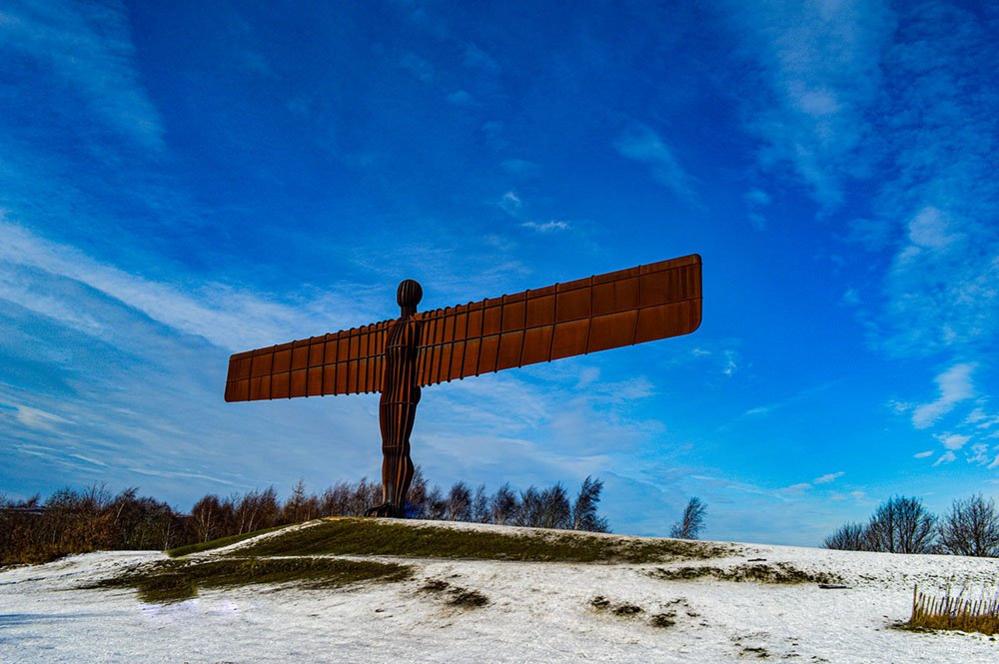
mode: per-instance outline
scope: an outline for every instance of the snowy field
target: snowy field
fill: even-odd
[[[735,662],[762,659],[772,662],[899,662],[956,663],[999,662],[999,642],[987,636],[956,633],[916,633],[891,628],[908,617],[914,583],[927,590],[966,585],[975,588],[999,586],[999,560],[844,552],[805,548],[735,544],[726,558],[659,564],[579,564],[419,559],[376,557],[414,566],[416,574],[407,581],[322,590],[256,586],[203,590],[193,599],[166,605],[141,603],[132,590],[86,590],[78,588],[143,562],[165,559],[164,554],[145,552],[98,553],[76,556],[41,566],[21,567],[0,572],[0,662],[580,662]],[[658,568],[708,565],[725,569],[743,565],[785,563],[803,572],[836,574],[848,589],[822,589],[815,583],[781,584],[698,579],[666,581],[649,575]],[[459,608],[421,589],[434,579],[487,596],[485,607]],[[664,616],[660,627],[652,624],[655,615]],[[623,604],[636,609],[614,613]]]

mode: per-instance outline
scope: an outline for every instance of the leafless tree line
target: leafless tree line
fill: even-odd
[[[113,496],[104,486],[96,486],[80,491],[65,489],[54,493],[43,503],[38,495],[25,501],[9,501],[0,496],[0,565],[8,564],[42,562],[69,554],[105,549],[121,550],[164,549],[184,543],[190,536],[188,518],[174,511],[168,504],[146,497],[137,496],[137,489],[131,488]]]
[[[44,502],[37,496],[25,501],[7,501],[0,496],[0,564],[41,562],[69,554],[99,550],[164,549],[327,516],[359,516],[381,501],[381,486],[363,479],[357,483],[340,482],[319,494],[309,493],[300,480],[285,501],[280,501],[273,487],[222,497],[210,493],[196,502],[188,515],[177,512],[165,503],[137,495],[136,488],[113,495],[102,486],[81,491],[61,490]],[[607,531],[607,521],[597,513],[603,482],[588,476],[573,499],[561,484],[539,489],[533,486],[518,493],[506,483],[490,495],[482,485],[474,489],[459,481],[445,491],[429,484],[418,469],[411,488],[407,516],[415,518],[596,531]]]
[[[999,512],[994,501],[979,494],[963,499],[955,500],[947,513],[941,519],[929,512],[918,498],[894,497],[881,504],[866,524],[847,523],[825,539],[825,547],[833,549],[875,551],[899,553],[942,553],[986,557],[999,557]]]

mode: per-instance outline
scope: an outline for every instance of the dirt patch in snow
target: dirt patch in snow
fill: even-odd
[[[640,606],[628,602],[614,603],[604,596],[598,595],[590,599],[590,606],[599,613],[608,613],[621,618],[636,618],[644,615],[648,612]],[[690,611],[685,599],[680,598],[667,603],[664,610],[651,614],[648,620],[648,625],[658,629],[667,629],[676,625],[678,620],[677,609],[668,607],[682,606],[687,608],[687,615],[696,618],[699,614]]]

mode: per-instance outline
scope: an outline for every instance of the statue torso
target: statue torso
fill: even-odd
[[[390,329],[384,352],[385,356],[382,390],[382,401],[397,401],[407,399],[416,386],[416,368],[419,344],[420,321],[413,317],[407,317],[396,320]]]

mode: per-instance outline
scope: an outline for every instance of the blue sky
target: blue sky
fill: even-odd
[[[394,316],[394,284],[408,276],[422,281],[429,309],[696,252],[704,257],[704,320],[696,334],[427,389],[413,437],[414,458],[436,482],[575,484],[591,473],[605,480],[605,510],[616,532],[664,534],[691,494],[709,503],[707,537],[813,545],[843,521],[864,519],[879,501],[898,492],[922,497],[936,511],[967,493],[999,494],[999,181],[997,173],[999,16],[994,4],[715,2],[696,8],[639,3],[473,5],[480,3],[334,3],[319,9],[290,4],[11,2],[0,9],[0,490],[13,497],[105,480],[114,489],[135,485],[184,509],[205,491],[226,494],[274,484],[282,494],[300,477],[312,488],[377,474],[380,460],[374,395],[227,405],[221,400],[229,353]]]

